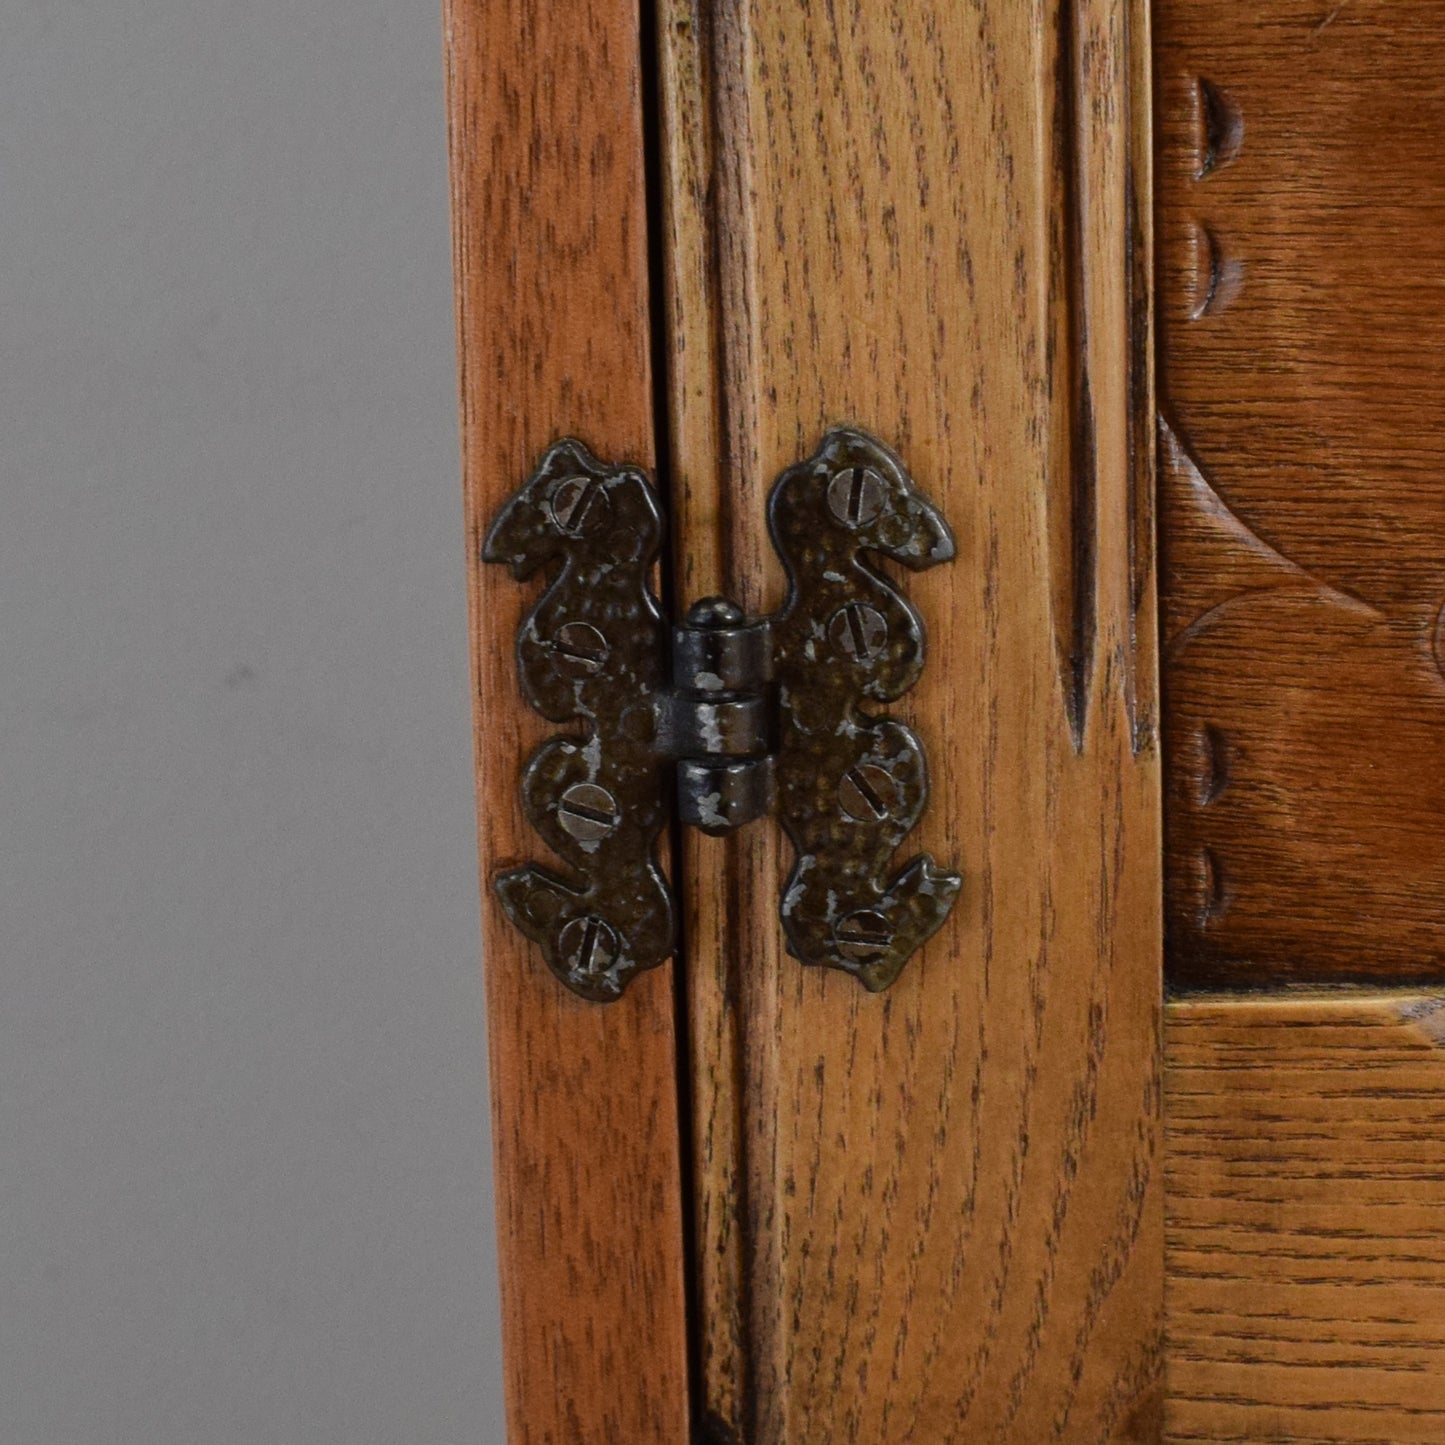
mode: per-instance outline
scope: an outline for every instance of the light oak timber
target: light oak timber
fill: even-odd
[[[510,1445],[684,1445],[689,1427],[677,1052],[671,965],[636,978],[621,1001],[604,1006],[581,1001],[553,979],[539,954],[505,918],[490,885],[498,868],[536,858],[543,846],[522,817],[517,777],[526,757],[551,728],[525,708],[515,673],[513,641],[518,620],[541,588],[520,587],[502,567],[478,565],[480,543],[490,517],[556,437],[576,434],[606,460],[654,463],[638,7],[616,0],[448,0],[446,10],[464,464],[488,1020]]]
[[[672,472],[687,595],[723,589],[760,611],[778,605],[783,583],[762,523],[768,484],[836,422],[854,422],[893,444],[956,529],[959,560],[907,581],[930,627],[930,663],[904,711],[927,743],[935,792],[916,844],[967,878],[955,916],[883,997],[783,956],[775,909],[787,853],[769,824],[735,839],[731,871],[701,844],[685,860],[692,924],[690,1014],[704,1351],[701,1388],[717,1437],[759,1445],[1158,1440],[1161,1432],[1160,852],[1149,505],[1151,449],[1130,424],[1131,405],[1153,415],[1148,363],[1148,167],[1145,9],[1117,1],[797,5],[780,0],[670,1],[659,7]]]
[[[735,150],[740,138],[714,124],[711,45],[737,43],[737,31],[712,25],[716,7],[698,0],[660,0],[657,10],[662,219],[667,276],[664,291],[669,445],[668,456],[674,571],[682,605],[707,595],[727,595],[757,616],[773,608],[763,590],[777,569],[761,529],[736,525],[734,508],[762,504],[755,492],[739,496],[728,481],[734,475],[738,398],[728,398],[718,360],[720,348],[747,346],[737,327],[747,314],[723,303],[723,291],[745,284],[744,258],[752,246],[749,227],[719,224],[720,215],[745,215],[744,175]],[[680,900],[689,958],[686,980],[694,1189],[694,1321],[707,1445],[725,1445],[747,1415],[750,1382],[744,1230],[748,1182],[743,1160],[741,989],[752,979],[740,969],[741,960],[773,947],[778,914],[772,900],[747,886],[759,856],[775,857],[776,835],[756,825],[724,840],[686,829],[679,840]]]
[[[1259,1445],[1437,1445],[1445,1429],[1445,995],[1379,994],[1361,997],[1192,999],[1170,1002],[1167,1013],[1168,1440]]]
[[[1252,7],[1207,0],[1158,0],[1155,11],[1159,138],[1162,586],[1165,632],[1168,956],[1171,981],[1189,989],[1344,981],[1384,984],[1445,978],[1445,770],[1433,763],[1445,754],[1445,319],[1445,171],[1439,153],[1445,122],[1445,0],[1276,0]]]

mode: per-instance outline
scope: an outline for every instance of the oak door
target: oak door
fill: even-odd
[[[1437,168],[1423,178],[1440,86],[1422,47],[1441,5],[1239,6],[1180,0],[1145,0],[916,2],[449,0],[447,28],[486,966],[511,1439],[669,1445],[1441,1438],[1436,1059],[1439,902],[1430,757],[1440,676],[1424,677],[1433,508],[1445,504],[1425,432],[1398,427],[1438,402],[1431,369],[1405,342],[1439,334]],[[539,591],[478,560],[489,520],[559,437],[646,469],[666,498],[670,537],[656,586],[674,608],[719,592],[762,615],[785,591],[764,518],[770,483],[841,423],[881,437],[952,525],[957,557],[899,582],[928,624],[928,666],[895,709],[928,748],[932,801],[898,861],[925,850],[964,877],[953,913],[883,993],[786,955],[777,911],[792,852],[770,819],[723,840],[674,829],[660,848],[681,912],[677,953],[603,1005],[568,992],[504,915],[491,883],[498,870],[546,856],[519,803],[520,767],[554,729],[521,702],[512,639]],[[1403,234],[1426,248],[1429,304],[1407,308]],[[1350,184],[1371,189],[1375,231],[1337,219]],[[1392,758],[1389,786],[1355,767],[1361,747]],[[1358,325],[1331,309],[1334,285],[1347,287]]]

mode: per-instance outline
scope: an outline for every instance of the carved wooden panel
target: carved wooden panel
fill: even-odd
[[[1445,0],[1276,0],[1252,7],[1207,0],[1159,0],[1156,9],[1161,484],[1168,916],[1171,982],[1186,986],[1445,975],[1445,265],[1445,64]]]

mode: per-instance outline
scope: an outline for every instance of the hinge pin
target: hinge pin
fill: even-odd
[[[772,811],[775,795],[773,752],[772,639],[769,619],[748,622],[742,608],[724,598],[709,597],[693,605],[682,624],[672,631],[672,686],[659,700],[659,746],[664,755],[677,760],[677,803],[681,821],[718,837]]]

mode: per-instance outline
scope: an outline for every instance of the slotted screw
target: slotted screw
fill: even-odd
[[[850,602],[833,614],[829,626],[829,634],[835,648],[856,662],[871,662],[883,652],[888,640],[888,629],[886,619],[877,609],[865,603]]]
[[[872,468],[855,466],[838,473],[829,484],[827,495],[829,508],[836,520],[854,531],[874,520],[882,510],[885,498],[885,484],[882,477]]]
[[[580,842],[596,842],[606,837],[616,829],[621,820],[616,800],[604,787],[589,783],[580,783],[568,788],[563,794],[558,807],[558,821],[567,832]]]
[[[614,929],[602,919],[589,915],[572,920],[563,930],[559,939],[560,951],[570,971],[581,975],[594,976],[603,972],[615,962],[619,951],[619,939]]]
[[[557,630],[551,645],[562,671],[577,677],[596,674],[606,661],[610,651],[606,638],[597,628],[582,622],[568,622]]]
[[[864,763],[856,766],[845,775],[839,786],[839,804],[845,816],[859,823],[881,822],[892,814],[897,802],[898,788],[895,778],[885,769],[875,764]]]
[[[834,941],[840,955],[848,961],[864,965],[875,962],[885,954],[893,942],[893,933],[887,919],[877,911],[865,909],[856,911],[839,920],[834,931]]]
[[[580,536],[600,518],[605,497],[601,483],[595,478],[584,476],[564,477],[553,485],[548,495],[547,504],[553,522],[564,532],[571,536]]]

